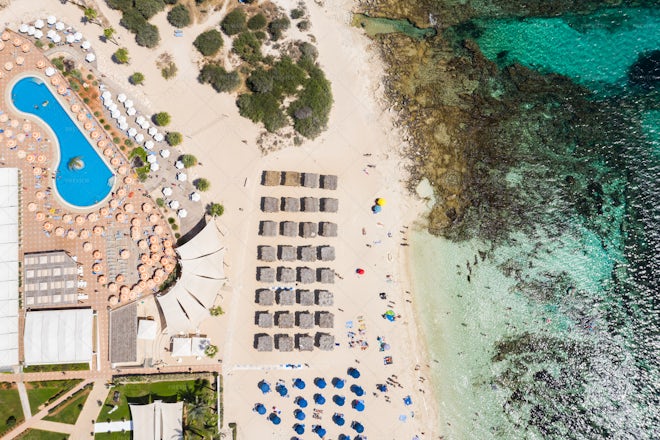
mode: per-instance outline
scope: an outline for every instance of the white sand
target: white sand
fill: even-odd
[[[196,155],[203,165],[194,169],[189,178],[208,177],[213,188],[204,195],[204,202],[219,201],[225,205],[225,214],[218,222],[226,233],[228,274],[232,292],[223,296],[222,306],[228,314],[208,320],[202,327],[220,347],[224,373],[224,422],[237,422],[240,439],[289,439],[294,435],[293,398],[282,398],[273,393],[263,396],[256,385],[264,377],[273,384],[283,378],[293,397],[292,378],[303,377],[308,387],[300,393],[310,401],[317,390],[311,380],[317,376],[346,378],[346,368],[354,365],[363,373],[358,382],[365,390],[366,411],[359,413],[349,407],[353,394],[346,387],[341,393],[348,398],[342,410],[348,423],[341,430],[330,420],[337,407],[329,400],[334,393],[331,384],[323,393],[327,399],[321,423],[328,431],[328,438],[337,438],[338,433],[356,434],[348,425],[354,419],[364,424],[369,439],[411,439],[416,433],[422,438],[437,438],[436,405],[428,384],[419,381],[418,376],[428,377],[424,350],[408,295],[407,257],[400,230],[415,219],[423,205],[405,194],[402,183],[405,178],[404,162],[398,155],[402,141],[382,100],[382,67],[367,38],[349,25],[351,3],[343,1],[321,7],[310,1],[307,5],[320,54],[319,62],[331,82],[335,101],[328,130],[318,139],[262,157],[255,143],[260,128],[238,115],[233,96],[219,94],[196,81],[198,57],[191,44],[197,34],[220,21],[216,13],[207,22],[184,29],[184,38],[174,38],[162,12],[152,20],[160,29],[163,40],[155,51],[136,46],[132,35],[118,25],[119,13],[108,9],[104,1],[98,1],[98,7],[115,25],[121,45],[129,48],[131,65],[119,67],[109,59],[118,46],[98,41],[102,29],[95,25],[80,26],[97,53],[99,70],[121,86],[145,112],[168,111],[173,117],[172,129],[183,132],[185,140],[181,149]],[[261,214],[258,199],[269,192],[279,195],[306,195],[304,189],[269,188],[259,185],[260,172],[266,169],[307,171],[339,175],[339,189],[329,196],[339,198],[340,212],[330,219],[339,224],[339,237],[330,239],[337,249],[337,260],[331,265],[342,277],[331,288],[335,295],[335,337],[340,346],[330,352],[257,353],[252,347],[253,334],[258,331],[254,323],[256,246],[262,243],[255,234]],[[2,11],[2,18],[15,28],[18,22],[54,14],[72,23],[78,24],[81,13],[76,7],[51,0],[40,2],[40,10],[34,11],[34,2],[15,1],[10,10]],[[353,320],[356,328],[359,315],[364,317],[369,347],[366,351],[347,348],[345,321]],[[172,54],[179,69],[177,77],[169,81],[162,79],[154,61],[165,49]],[[281,410],[282,424],[278,427],[250,410],[257,401]],[[389,388],[390,404],[381,393],[374,397],[375,385],[394,373],[403,388]],[[388,308],[388,301],[396,302],[392,308],[402,317],[392,324],[380,317]],[[137,70],[147,78],[143,87],[130,86],[127,77]],[[376,216],[369,209],[376,197],[387,198],[387,206]],[[306,363],[310,367],[298,370],[267,369],[282,363]],[[382,336],[393,347],[385,353],[377,350],[376,336]],[[318,420],[311,418],[313,405],[307,408],[307,433]],[[283,0],[276,2],[289,10],[298,2]],[[383,355],[393,356],[393,365],[383,366]],[[402,398],[410,394],[414,405],[404,406]],[[366,274],[358,278],[355,268],[364,267]],[[378,292],[387,292],[388,300],[380,300]],[[399,420],[401,415],[408,417],[406,423]]]

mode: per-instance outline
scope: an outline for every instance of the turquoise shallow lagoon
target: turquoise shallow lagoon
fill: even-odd
[[[647,88],[629,86],[628,71],[641,55],[660,49],[660,12],[656,9],[607,10],[586,15],[543,18],[477,20],[479,48],[502,69],[516,62],[543,74],[560,73],[590,91],[568,96],[560,93],[577,89],[557,86],[556,92],[517,103],[523,111],[506,114],[495,128],[502,133],[517,133],[505,144],[516,152],[500,163],[494,157],[491,169],[477,169],[497,176],[506,195],[475,201],[480,213],[465,218],[481,227],[465,228],[475,234],[453,242],[418,231],[411,236],[413,276],[418,308],[432,360],[433,380],[440,405],[440,426],[447,439],[655,439],[660,431],[660,371],[658,330],[660,326],[660,109],[660,78],[650,80]],[[589,119],[595,126],[581,126],[584,116],[555,118],[551,115],[575,114],[578,100],[587,101],[604,116]],[[532,118],[534,108],[544,108],[543,117]],[[485,222],[509,222],[518,228]]]

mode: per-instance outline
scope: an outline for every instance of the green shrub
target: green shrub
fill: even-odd
[[[297,45],[301,53],[301,58],[307,58],[313,62],[317,59],[318,55],[318,49],[312,44],[308,42],[301,42]]]
[[[257,13],[257,14],[251,17],[247,22],[247,28],[254,31],[257,30],[264,29],[267,24],[267,19],[263,13]]]
[[[280,39],[283,35],[284,31],[286,31],[290,26],[290,20],[286,16],[282,16],[271,21],[268,26],[268,31],[271,37],[271,39],[275,41]]]
[[[305,11],[303,9],[299,8],[295,8],[290,11],[290,17],[295,20],[301,18],[305,15]]]
[[[262,41],[266,40],[267,36],[268,35],[264,32],[260,30],[254,32],[254,36],[259,40]]]
[[[111,9],[122,10],[120,11],[125,12],[133,8],[133,0],[106,0],[106,2]]]
[[[203,83],[209,83],[218,92],[230,92],[237,88],[240,83],[240,77],[236,71],[227,72],[222,66],[215,64],[207,64],[200,70],[199,81]]]
[[[317,67],[309,68],[309,73],[310,77],[305,82],[303,89],[299,92],[298,97],[289,107],[289,115],[294,118],[294,129],[302,135],[308,138],[313,138],[319,135],[326,127],[333,101],[330,82],[326,79],[322,70]]]
[[[118,144],[120,143],[120,138],[118,137],[114,137],[113,139],[113,143]]]
[[[178,69],[175,63],[173,62],[168,62],[161,70],[161,74],[165,79],[169,79],[175,76],[176,76]]]
[[[167,17],[168,22],[173,26],[178,27],[185,27],[191,24],[191,18],[189,9],[185,5],[179,4],[175,6],[168,12]]]
[[[156,199],[156,202],[157,206],[162,207],[160,208],[164,207],[165,203],[164,199],[159,197],[159,198]]]
[[[273,132],[281,128],[287,124],[287,118],[281,108],[280,102],[272,93],[255,93],[253,94],[244,94],[240,95],[237,101],[240,114],[256,123],[261,122],[269,132]]]
[[[221,216],[224,212],[224,206],[218,203],[211,203],[207,208],[207,210],[208,214],[214,217],[216,217]],[[217,314],[213,315],[216,316],[218,315],[223,313],[222,312]],[[213,309],[211,309],[211,313],[213,314]],[[222,310],[221,308],[220,311]]]
[[[258,68],[251,73],[246,82],[247,86],[254,92],[259,93],[270,93],[273,89],[273,80],[272,73],[261,68]]]
[[[282,59],[276,62],[273,66],[270,72],[273,79],[274,93],[278,96],[284,94],[292,95],[297,92],[299,88],[305,81],[307,77],[307,73],[302,68],[297,65],[288,57],[282,57]]]
[[[44,43],[40,40],[36,40],[35,42],[35,46],[38,48],[42,48]]]
[[[139,85],[143,84],[144,80],[144,75],[140,72],[135,72],[129,77],[129,81],[134,85]]]
[[[177,232],[176,234],[175,232],[175,238],[178,239],[181,237],[181,234]]]
[[[141,46],[149,48],[153,48],[159,43],[160,39],[159,31],[157,27],[147,22],[144,27],[142,27],[137,31],[136,36],[136,43]]]
[[[240,58],[249,63],[255,63],[261,60],[262,56],[261,51],[261,43],[252,32],[243,32],[235,38],[232,48],[232,51],[237,54]]]
[[[296,25],[298,29],[302,32],[305,32],[309,30],[311,26],[311,23],[307,20],[302,20]]]
[[[242,8],[239,7],[233,10],[225,16],[225,18],[221,21],[220,25],[223,31],[226,35],[230,36],[238,34],[242,32],[246,29],[246,15]]]
[[[223,46],[223,40],[222,35],[218,30],[212,29],[199,34],[193,43],[193,44],[200,53],[205,56],[211,56],[217,53],[219,49]]]
[[[165,3],[169,5],[174,5],[176,4],[178,0],[164,0]]]
[[[171,119],[170,115],[166,112],[160,112],[153,115],[152,119],[155,124],[159,126],[164,126],[168,125],[171,121]]]
[[[179,229],[179,227],[176,223],[171,225],[171,229],[175,231]]]
[[[120,64],[124,64],[128,63],[130,59],[129,54],[127,49],[122,47],[122,48],[117,49],[117,50],[113,55],[114,61]]]
[[[210,183],[207,179],[203,178],[200,178],[195,180],[194,184],[196,188],[200,191],[206,191],[211,188],[210,187]]]
[[[173,217],[169,217],[168,219],[168,223],[170,224],[174,224],[176,221]]]
[[[198,164],[198,160],[197,159],[194,155],[188,154],[184,154],[181,158],[181,160],[185,168],[189,168],[194,166]]]
[[[166,135],[166,139],[167,143],[171,146],[175,146],[181,144],[183,137],[181,133],[177,132],[168,132]]]
[[[98,118],[100,115],[101,117],[101,113],[102,112],[96,111],[92,114],[94,114],[94,116]]]
[[[134,0],[135,9],[146,19],[149,19],[165,8],[165,2],[162,0]]]
[[[120,24],[127,29],[133,33],[137,33],[140,28],[145,26],[149,23],[147,21],[141,13],[135,9],[132,8],[125,11],[124,12],[120,20]]]

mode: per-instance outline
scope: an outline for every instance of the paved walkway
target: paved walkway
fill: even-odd
[[[61,433],[70,434],[74,431],[74,425],[50,421],[42,420],[38,420],[33,424],[33,428],[36,429]]]
[[[96,380],[80,414],[71,436],[69,440],[90,438],[90,433],[94,431],[94,423],[100,412],[101,406],[105,400],[109,391],[106,387],[106,380]],[[101,405],[97,404],[100,400]]]
[[[23,382],[18,382],[17,387],[19,394],[24,415],[26,420],[32,418],[31,409],[29,404],[29,400],[25,386]]]

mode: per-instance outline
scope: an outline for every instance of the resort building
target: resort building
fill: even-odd
[[[0,371],[18,364],[19,328],[18,324],[19,308],[19,229],[18,168],[1,168],[0,173]]]

